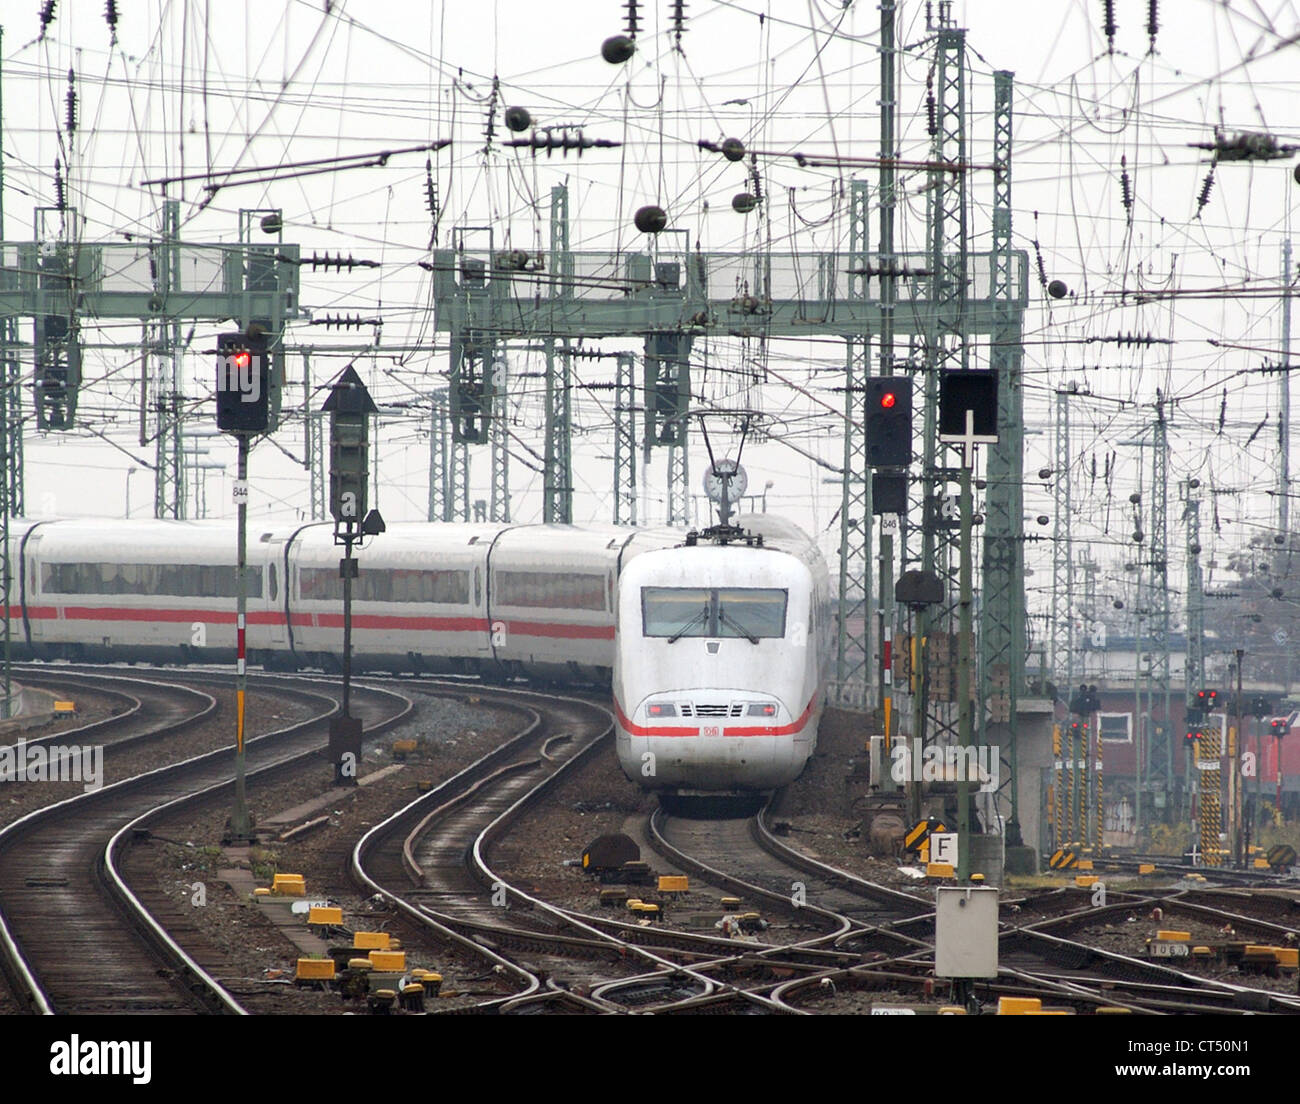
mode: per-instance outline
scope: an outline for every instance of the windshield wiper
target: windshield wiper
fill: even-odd
[[[692,616],[686,623],[682,625],[678,631],[667,639],[668,644],[674,643],[688,632],[688,631],[698,623],[706,623],[709,615],[709,606],[706,604],[699,613]]]
[[[731,627],[741,636],[745,637],[752,644],[757,645],[759,642],[759,638],[748,631],[735,619],[728,614],[725,609],[719,606],[718,616],[720,624],[725,624]]]

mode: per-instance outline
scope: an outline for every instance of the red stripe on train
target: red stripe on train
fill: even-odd
[[[219,609],[167,609],[127,607],[42,606],[28,608],[28,618],[36,620],[64,620],[144,622],[165,623],[203,622],[235,625],[236,612]],[[353,628],[358,629],[489,633],[492,624],[482,617],[441,617],[362,614],[353,614]],[[507,633],[525,637],[562,639],[614,640],[613,625],[597,626],[543,622],[503,621]],[[295,626],[342,628],[342,614],[294,612],[292,622]],[[285,624],[285,615],[277,611],[248,611],[247,624],[280,626]],[[10,606],[10,617],[16,619],[21,616],[21,606]]]

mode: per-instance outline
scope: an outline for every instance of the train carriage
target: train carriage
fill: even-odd
[[[488,629],[487,594],[487,555],[492,543],[507,527],[500,525],[445,524],[395,524],[360,550],[352,592],[353,665],[358,669],[477,674],[492,658]],[[319,523],[289,538],[288,553],[292,574],[285,619],[292,633],[286,648],[298,665],[336,669],[341,665],[343,581],[339,571],[343,548],[335,543],[331,524]]]
[[[514,526],[506,524],[395,524],[361,548],[353,591],[354,670],[449,672],[614,687],[620,761],[631,778],[653,788],[682,794],[766,790],[796,777],[814,748],[831,626],[826,568],[812,542],[791,525],[765,515],[743,520],[764,545],[720,544],[673,531],[594,526]],[[148,661],[162,663],[229,662],[234,652],[237,584],[234,526],[227,522],[12,519],[9,548],[17,587],[8,611],[16,653],[47,659]],[[328,522],[251,525],[247,545],[247,619],[249,659],[272,669],[339,668],[342,651],[342,554]],[[645,751],[658,759],[658,774],[643,773]]]
[[[154,522],[60,521],[21,523],[11,533],[11,553],[19,586],[17,620],[10,630],[38,658],[93,658],[108,655],[124,659],[170,662],[217,658],[235,647],[236,553],[225,524],[202,522]],[[274,600],[283,577],[262,555],[250,554],[246,580],[249,603],[250,640],[265,634],[268,618],[266,604]]]

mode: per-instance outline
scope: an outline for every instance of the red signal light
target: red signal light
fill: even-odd
[[[896,395],[892,392],[884,392],[880,398],[880,406],[885,409],[890,409],[894,407],[896,403]]]
[[[241,350],[233,355],[232,359],[236,367],[241,369],[248,368],[251,364],[251,354],[247,351]]]

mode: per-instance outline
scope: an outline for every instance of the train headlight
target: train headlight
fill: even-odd
[[[676,705],[672,703],[655,702],[647,705],[647,715],[650,717],[676,717],[678,712]]]
[[[772,717],[776,715],[777,711],[777,704],[769,703],[753,703],[748,706],[746,715],[753,716]]]

